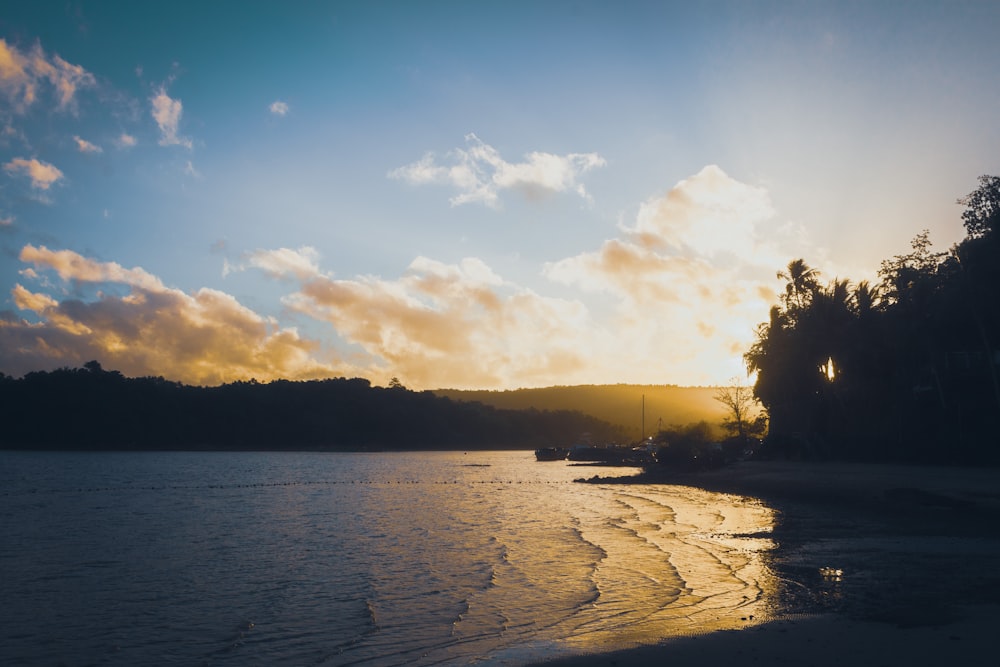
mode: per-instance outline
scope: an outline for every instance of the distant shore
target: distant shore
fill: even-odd
[[[645,665],[698,666],[743,662],[758,664],[883,666],[888,665],[996,665],[995,631],[1000,619],[1000,540],[994,527],[1000,524],[1000,469],[787,462],[744,462],[711,471],[687,474],[658,471],[628,478],[597,478],[592,482],[677,484],[759,499],[777,510],[779,519],[773,533],[777,546],[770,565],[783,584],[776,604],[780,612],[772,621],[741,630],[674,639],[655,646],[627,647],[611,652],[548,661],[548,667],[584,667]]]

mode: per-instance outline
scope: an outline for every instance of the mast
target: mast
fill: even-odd
[[[642,401],[641,434],[641,441],[645,441],[645,396],[646,395],[642,394]]]

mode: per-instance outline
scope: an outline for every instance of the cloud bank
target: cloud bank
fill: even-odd
[[[257,251],[232,270],[259,269],[269,277],[298,283],[298,288],[282,300],[288,309],[329,325],[345,342],[362,348],[383,373],[400,376],[412,387],[511,387],[594,382],[660,382],[673,377],[697,378],[703,384],[721,383],[742,372],[742,354],[753,340],[754,325],[765,318],[775,295],[774,259],[781,254],[757,240],[757,226],[775,215],[766,191],[734,180],[717,167],[710,166],[640,206],[633,225],[620,225],[621,237],[606,240],[598,249],[546,264],[541,273],[553,283],[578,291],[579,298],[554,298],[506,281],[479,258],[467,258],[456,264],[445,264],[423,256],[415,259],[402,277],[393,281],[371,276],[337,280],[320,269],[316,249]]]
[[[681,377],[693,384],[717,384],[743,372],[742,356],[776,296],[775,261],[780,254],[759,240],[758,227],[774,215],[767,191],[734,180],[717,167],[710,166],[639,206],[633,222],[594,249],[540,266],[540,276],[564,295],[558,298],[506,280],[481,259],[468,257],[453,265],[419,255],[396,280],[367,275],[341,279],[323,268],[320,253],[311,246],[255,250],[224,266],[223,273],[252,272],[287,287],[281,301],[286,317],[327,329],[330,335],[307,339],[275,318],[258,315],[224,292],[207,288],[188,294],[168,287],[148,271],[90,259],[72,251],[25,245],[20,254],[23,278],[41,283],[41,290],[16,285],[11,295],[22,316],[0,321],[0,367],[8,372],[82,363],[91,357],[129,374],[159,374],[200,385],[239,379],[297,378],[360,375],[381,383],[396,375],[410,387],[504,388],[584,383],[660,383]],[[80,293],[80,284],[99,288],[93,298],[66,297],[66,285]],[[318,342],[322,337],[341,350],[339,362]]]
[[[159,375],[192,384],[211,385],[239,379],[316,378],[358,373],[358,369],[342,368],[321,360],[320,343],[301,337],[294,327],[281,327],[275,320],[258,315],[224,292],[204,287],[190,294],[165,286],[160,279],[140,268],[125,268],[116,263],[97,261],[67,250],[53,251],[45,247],[28,245],[21,250],[20,260],[32,266],[21,274],[39,280],[43,274],[55,274],[65,284],[125,288],[125,294],[118,297],[101,288],[95,299],[61,298],[16,284],[10,293],[17,308],[36,321],[15,317],[0,318],[0,366],[8,373],[20,374],[32,370],[79,365],[94,358],[130,376]]]
[[[451,266],[423,257],[415,258],[405,275],[395,281],[366,276],[342,281],[316,270],[313,256],[283,249],[256,252],[247,265],[260,268],[273,277],[292,278],[300,282],[299,289],[283,299],[286,308],[327,324],[346,341],[363,349],[372,360],[375,370],[386,377],[397,375],[416,387],[449,386],[506,386],[543,383],[553,377],[565,377],[588,367],[588,341],[581,333],[592,329],[585,308],[575,302],[545,297],[505,282],[482,261],[471,257]]]

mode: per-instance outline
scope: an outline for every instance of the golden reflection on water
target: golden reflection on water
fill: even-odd
[[[85,460],[102,462],[81,484],[80,458],[59,456],[52,491],[36,495],[35,456],[24,459],[11,492],[0,497],[0,509],[26,518],[11,525],[12,543],[25,552],[3,584],[31,613],[5,616],[21,664],[55,664],[59,655],[80,655],[86,663],[108,662],[106,627],[122,634],[120,664],[154,664],[168,642],[178,663],[372,665],[527,664],[579,652],[593,652],[764,621],[777,588],[766,564],[775,513],[757,501],[684,487],[631,484],[580,484],[573,480],[594,475],[627,476],[635,471],[537,463],[530,452],[422,453],[388,454],[177,454],[152,458],[113,454]],[[108,478],[105,462],[127,466],[126,485]],[[112,603],[79,608],[96,591]],[[149,487],[149,462],[155,462],[157,486]],[[59,628],[58,638],[37,634],[42,627]],[[135,591],[161,591],[153,600]]]
[[[685,487],[643,485],[639,486],[609,486],[601,488],[633,511],[616,531],[606,531],[601,537],[608,559],[601,567],[618,568],[643,577],[658,578],[655,586],[630,585],[619,605],[630,611],[632,618],[609,615],[603,598],[594,605],[594,619],[588,632],[567,635],[567,643],[580,650],[595,650],[653,643],[671,637],[744,627],[765,621],[775,603],[777,583],[766,562],[766,554],[776,546],[770,536],[775,523],[775,512],[758,500]],[[664,587],[676,590],[676,596],[666,605],[658,595]]]
[[[576,483],[575,479],[592,476],[596,470],[557,463],[541,463],[510,453],[478,453],[474,457],[443,453],[413,459],[412,464],[369,478],[354,503],[358,515],[368,517],[365,542],[374,594],[371,604],[379,631],[365,643],[375,650],[382,641],[413,645],[450,626],[432,655],[445,661],[472,654],[502,661],[525,646],[551,646],[557,654],[603,651],[715,630],[740,628],[767,620],[778,586],[766,563],[776,513],[757,500],[673,485]],[[628,476],[631,469],[596,469],[597,474]],[[413,477],[399,480],[400,469]]]

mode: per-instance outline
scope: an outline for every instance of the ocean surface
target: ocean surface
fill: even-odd
[[[554,657],[619,648],[685,634],[746,625],[750,616],[763,617],[773,603],[774,578],[765,564],[774,517],[770,508],[748,499],[673,486],[575,483],[575,478],[628,473],[632,470],[573,466],[565,462],[535,462],[532,452],[345,453],[64,453],[0,452],[0,665],[465,665],[477,663],[519,665]]]

